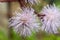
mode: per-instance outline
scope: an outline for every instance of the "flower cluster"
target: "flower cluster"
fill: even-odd
[[[22,36],[30,36],[34,30],[34,32],[38,32],[39,28],[40,29],[47,32],[48,33],[53,33],[54,34],[59,33],[58,29],[60,28],[60,12],[58,8],[54,5],[46,5],[48,6],[44,6],[41,12],[39,12],[43,14],[37,14],[33,8],[23,8],[22,12],[15,11],[15,13],[16,15],[11,18],[10,18],[9,22],[9,26],[12,27],[13,27],[14,30]],[[29,3],[33,3],[32,4],[38,0],[28,0]],[[37,20],[39,16],[41,23],[42,21],[42,27],[41,27],[39,22]],[[25,0],[26,1],[27,3],[27,0]]]

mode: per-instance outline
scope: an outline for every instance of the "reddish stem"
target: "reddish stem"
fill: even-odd
[[[26,7],[27,6],[25,2],[25,0],[18,0],[19,4],[20,4],[21,8],[24,7]]]
[[[44,14],[39,14],[35,11],[34,13],[41,19],[44,19],[42,18],[46,15]]]

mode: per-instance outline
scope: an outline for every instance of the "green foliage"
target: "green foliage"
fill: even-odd
[[[40,40],[40,39],[37,39],[35,32],[32,33],[32,35],[28,37],[23,37],[18,34],[12,30],[12,38],[10,38],[11,40]],[[43,34],[42,40],[60,40],[60,36],[58,36],[53,34],[47,34],[43,32],[42,34]],[[43,33],[44,33],[44,34]]]
[[[18,34],[12,29],[10,29],[10,38],[8,39],[13,40],[36,40],[35,36],[36,38],[35,33],[34,31],[31,36],[27,37],[29,36],[25,37],[23,37]]]
[[[9,36],[10,34],[9,39],[12,40],[21,40],[21,38],[17,33],[12,30],[14,29],[10,29],[9,33],[10,31]]]
[[[56,6],[60,8],[60,0],[56,0],[53,2],[57,5]]]
[[[8,37],[6,33],[5,34],[6,30],[1,30],[0,28],[0,40],[8,40]]]
[[[36,5],[33,5],[33,9],[34,8],[36,12],[40,12],[40,11],[42,8],[43,7],[41,3],[40,3]]]
[[[32,32],[32,35],[28,37],[26,37],[26,40],[37,40],[36,37],[36,36],[35,32]]]
[[[43,39],[46,40],[57,40],[56,36],[52,34],[47,36]]]

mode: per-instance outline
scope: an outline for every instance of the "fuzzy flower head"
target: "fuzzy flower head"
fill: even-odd
[[[48,6],[44,6],[44,7],[41,12],[41,13],[45,14],[45,15],[42,22],[43,23],[42,27],[42,31],[43,30],[49,33],[56,33],[54,34],[58,33],[58,29],[60,25],[60,13],[58,9],[58,7],[57,9],[55,5],[53,6],[46,5]]]
[[[36,19],[36,15],[34,15],[34,10],[32,9],[25,8],[21,13],[17,12],[15,17],[14,15],[10,20],[10,21],[9,25],[14,27],[13,28],[13,29],[22,36],[30,36],[31,35],[33,31],[38,32],[39,28],[39,24]]]
[[[38,0],[25,0],[26,3],[35,4],[36,2],[36,4],[40,1]]]

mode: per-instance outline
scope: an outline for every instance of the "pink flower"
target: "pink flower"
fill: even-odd
[[[42,26],[42,30],[43,30],[49,33],[58,33],[58,28],[60,28],[60,13],[58,9],[55,5],[53,6],[46,5],[48,6],[44,6],[44,7],[41,12],[41,13],[45,14],[44,18],[42,19],[43,21],[42,20],[43,25]]]
[[[36,15],[34,15],[34,11],[31,7],[31,9],[25,8],[24,9],[21,13],[18,13],[17,11],[16,16],[12,16],[14,17],[10,18],[10,22],[9,25],[14,27],[13,28],[18,34],[19,32],[21,36],[30,36],[34,30],[36,33],[39,29],[39,27],[40,27],[38,22],[36,18]]]
[[[26,4],[28,2],[31,4],[38,3],[40,1],[38,0],[27,0],[29,1],[25,0]]]

